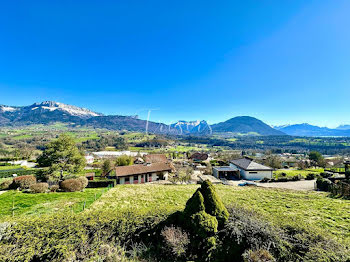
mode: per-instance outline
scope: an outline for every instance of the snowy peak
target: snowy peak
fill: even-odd
[[[176,123],[172,124],[171,127],[174,128],[178,129],[180,133],[188,133],[212,133],[210,125],[204,120],[200,121],[201,120],[191,121],[187,121],[181,120]]]
[[[4,105],[0,105],[0,112],[13,112],[18,110],[18,108],[14,107],[12,107]]]
[[[78,116],[76,117],[86,118],[98,116],[103,116],[103,114],[97,113],[87,109],[61,103],[52,101],[45,101],[40,103],[36,103],[31,106],[30,105],[31,110],[35,110],[40,109],[50,111],[60,111],[68,114],[72,116]]]

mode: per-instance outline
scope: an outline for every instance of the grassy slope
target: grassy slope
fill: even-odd
[[[36,215],[47,214],[55,212],[71,212],[73,207],[73,212],[78,212],[82,211],[84,201],[86,201],[86,207],[89,207],[95,200],[95,193],[97,200],[107,189],[85,189],[84,192],[68,192],[50,193],[34,194],[24,193],[12,190],[4,193],[0,195],[0,220],[5,220],[10,216],[12,216],[12,205],[14,199],[15,209],[15,217],[31,215]]]
[[[287,177],[292,177],[296,175],[300,175],[305,178],[309,173],[319,174],[320,173],[325,171],[322,169],[310,169],[306,170],[288,169],[280,169],[273,172],[275,177],[278,177],[280,174],[285,173],[286,173]]]
[[[327,197],[327,194],[315,192],[301,192],[271,189],[231,187],[220,185],[216,187],[226,206],[236,204],[243,207],[254,210],[266,217],[269,221],[282,226],[288,225],[301,226],[312,233],[315,230],[331,235],[343,243],[350,244],[350,204],[349,200],[334,199]],[[191,196],[198,186],[194,185],[173,186],[171,185],[123,185],[110,190],[90,207],[94,210],[113,210],[119,212],[164,213],[171,213],[178,210],[182,210],[188,198]]]

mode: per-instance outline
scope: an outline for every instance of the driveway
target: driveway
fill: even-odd
[[[265,183],[254,182],[260,187],[274,188],[287,189],[303,191],[312,191],[314,190],[314,186],[315,180],[303,180],[299,181],[281,182]],[[245,180],[241,180],[237,181],[227,180],[224,184],[232,186],[238,186],[238,184],[245,182]],[[255,181],[251,181],[249,182],[253,182]]]

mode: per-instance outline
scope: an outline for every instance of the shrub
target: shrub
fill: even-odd
[[[203,211],[201,211],[191,216],[191,223],[196,234],[201,238],[206,238],[210,236],[213,236],[218,230],[218,221],[215,217],[210,215]]]
[[[56,192],[59,188],[59,186],[57,185],[53,185],[50,187],[50,191],[52,192]]]
[[[281,175],[279,176],[285,177],[288,175],[284,172],[283,172],[279,174]]]
[[[300,175],[296,175],[292,177],[291,176],[291,181],[297,181],[301,180],[301,175],[299,174]]]
[[[320,175],[322,178],[328,178],[332,176],[332,174],[327,172],[321,172]]]
[[[318,190],[327,192],[330,191],[331,187],[333,184],[329,179],[325,179],[321,177],[317,178],[316,182],[316,186]]]
[[[30,185],[30,191],[33,193],[45,193],[48,189],[48,184],[46,183],[36,183],[38,184],[34,184]]]
[[[4,180],[4,181],[0,183],[0,190],[8,190],[10,187],[13,181],[11,180]]]
[[[77,178],[81,183],[82,185],[82,189],[86,188],[89,182],[87,178],[85,176],[82,176]]]
[[[260,249],[255,251],[249,250],[243,254],[244,261],[247,262],[274,262],[276,261],[274,257],[268,251],[264,249]]]
[[[84,182],[83,180],[78,178],[77,179],[71,178],[73,179],[68,179],[63,181],[60,183],[60,187],[63,191],[68,192],[73,192],[80,191],[84,189]]]
[[[15,177],[13,180],[13,185],[15,188],[26,189],[27,189],[32,185],[36,183],[36,178],[34,176],[30,175],[24,175],[26,176]]]
[[[262,183],[266,183],[270,182],[271,179],[270,179],[266,177],[265,177],[259,181]]]
[[[188,245],[190,242],[188,234],[180,228],[178,227],[171,226],[169,227],[165,227],[161,232],[161,234],[163,238],[166,245],[166,250],[170,250],[171,254],[177,257],[179,257],[183,256],[186,252]]]
[[[187,202],[186,205],[184,212],[185,215],[189,217],[194,214],[201,211],[205,211],[204,200],[203,196],[200,190],[198,188],[197,190]]]
[[[229,214],[226,208],[221,200],[218,196],[212,183],[208,181],[204,181],[200,189],[204,199],[205,211],[206,212],[211,215],[217,218],[218,221],[220,226],[224,226],[223,225],[228,218]]]
[[[307,180],[311,180],[315,179],[316,175],[313,173],[308,173],[305,179]]]

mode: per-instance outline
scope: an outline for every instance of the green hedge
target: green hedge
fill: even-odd
[[[0,171],[0,178],[6,178],[11,177],[14,175],[12,174],[17,174],[18,176],[29,175],[37,175],[35,174],[39,171],[38,170],[26,169],[11,169],[13,170],[8,170]]]
[[[107,180],[103,181],[89,181],[87,188],[99,188],[111,186],[114,187],[116,184],[116,180]]]

